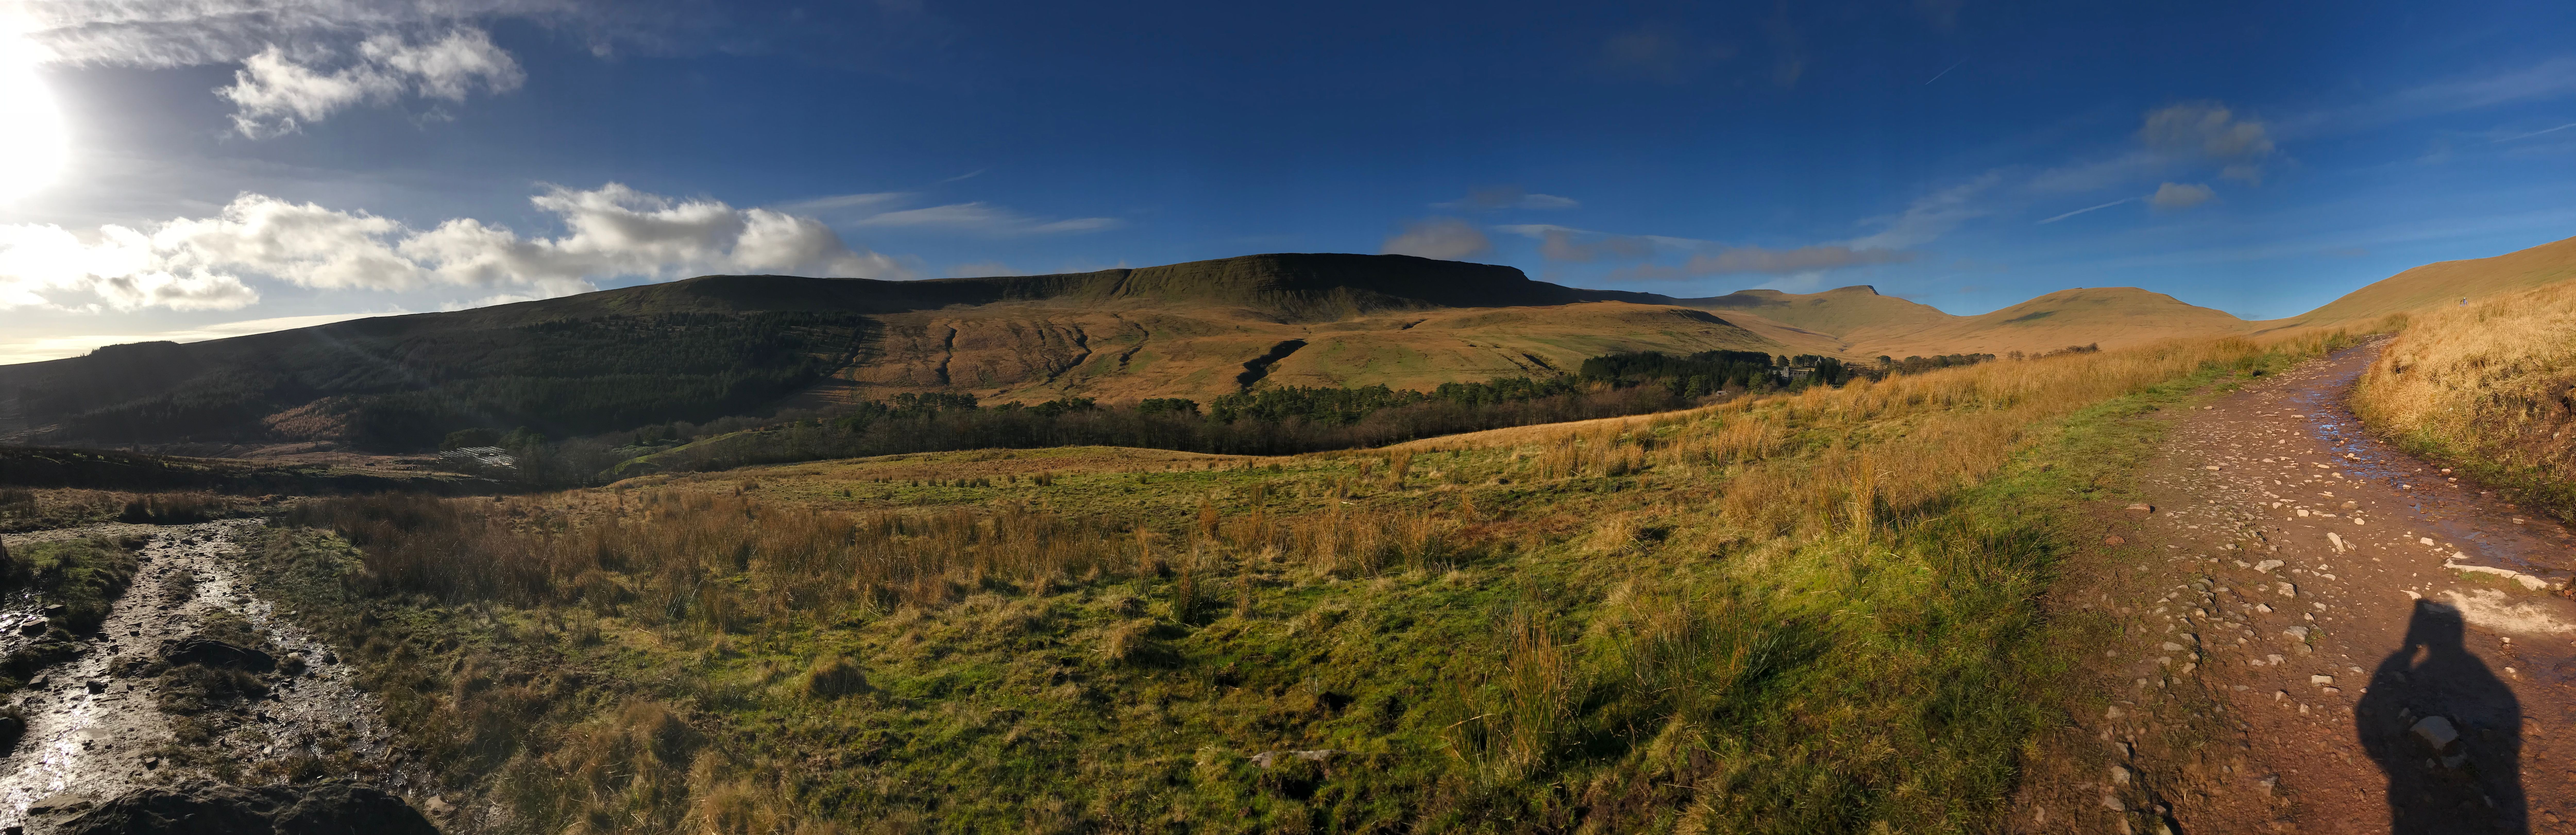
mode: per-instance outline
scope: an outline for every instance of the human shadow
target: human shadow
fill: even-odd
[[[2465,625],[2458,609],[2426,599],[2416,603],[2403,647],[2386,657],[2374,672],[2356,709],[2356,732],[2363,747],[2386,776],[2391,832],[2403,835],[2422,833],[2529,833],[2527,811],[2521,779],[2521,709],[2511,689],[2463,646]]]

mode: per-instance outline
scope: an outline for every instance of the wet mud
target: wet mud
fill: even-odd
[[[27,727],[20,743],[0,763],[0,828],[24,824],[31,804],[71,796],[106,800],[143,788],[197,780],[253,785],[331,777],[351,780],[401,796],[424,790],[423,778],[381,722],[378,700],[355,687],[355,672],[327,645],[287,621],[232,559],[259,533],[259,520],[231,520],[180,526],[111,525],[10,535],[8,545],[92,535],[147,537],[137,574],[95,634],[74,636],[79,654],[43,670],[4,703],[22,713]],[[40,602],[29,598],[0,607],[0,654],[40,640],[14,628],[35,615]],[[221,646],[250,646],[252,655],[208,654],[209,641],[225,638]],[[185,645],[198,651],[172,658]]]

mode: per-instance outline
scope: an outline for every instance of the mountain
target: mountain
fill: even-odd
[[[379,449],[422,449],[459,428],[528,426],[558,437],[915,391],[962,390],[990,400],[1043,400],[1072,394],[1115,400],[1167,395],[1205,399],[1260,383],[1418,387],[1514,374],[1553,374],[1596,354],[1623,350],[1821,352],[1826,342],[1767,325],[1768,335],[1652,294],[1577,289],[1529,279],[1514,268],[1395,256],[1276,254],[1087,273],[899,282],[783,276],[714,276],[458,312],[384,317],[186,345],[159,342],[107,347],[85,357],[0,367],[0,436],[62,443],[158,445],[322,441]]]
[[[85,357],[0,367],[0,440],[99,445],[327,442],[373,449],[423,449],[457,428],[526,426],[556,437],[931,391],[968,392],[988,402],[1036,402],[1075,395],[1114,402],[1152,397],[1209,398],[1263,385],[1430,387],[1445,382],[1568,372],[1589,357],[1611,352],[1736,350],[1859,357],[2046,351],[2080,343],[2114,347],[2166,338],[2366,324],[2385,316],[2566,279],[2576,272],[2576,238],[2493,258],[2425,265],[2368,286],[2304,316],[2256,324],[2135,287],[2056,291],[1992,313],[1959,317],[1861,285],[1802,295],[1760,289],[1702,298],[1574,288],[1530,279],[1515,268],[1387,255],[1273,254],[1071,274],[895,281],[763,275],[703,277],[467,311],[376,318],[186,345],[156,343],[110,346]]]
[[[2459,304],[2461,300],[2506,294],[2576,278],[2576,238],[2569,238],[2494,257],[2440,262],[2412,268],[2349,293],[2307,314],[2261,323],[2265,330],[2299,327],[2330,327],[2364,325],[2396,313],[2418,313]]]

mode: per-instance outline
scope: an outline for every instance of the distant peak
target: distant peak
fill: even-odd
[[[1854,285],[1837,288],[1826,292],[1835,293],[1843,293],[1856,292],[1874,296],[1881,295],[1874,287],[1874,285]]]

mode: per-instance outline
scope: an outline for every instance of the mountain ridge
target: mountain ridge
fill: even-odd
[[[819,406],[918,391],[960,391],[997,403],[1086,396],[1111,401],[1173,396],[1204,399],[1242,389],[1256,359],[1259,385],[1428,387],[1443,382],[1564,373],[1590,356],[1621,351],[1739,350],[1852,358],[2025,351],[2359,323],[2441,302],[2456,292],[2498,291],[2566,279],[2576,263],[2576,238],[2501,256],[2426,265],[2374,283],[2300,317],[2254,323],[2141,288],[2068,288],[1985,314],[1958,317],[1862,284],[1803,294],[1758,288],[1702,298],[1570,287],[1532,279],[1514,267],[1386,255],[1279,253],[1077,273],[897,281],[772,275],[714,275],[464,311],[386,316],[204,342],[109,345],[87,356],[0,367],[0,439],[133,444],[208,441],[356,441],[414,448],[453,427],[522,425],[581,433],[796,405]]]

